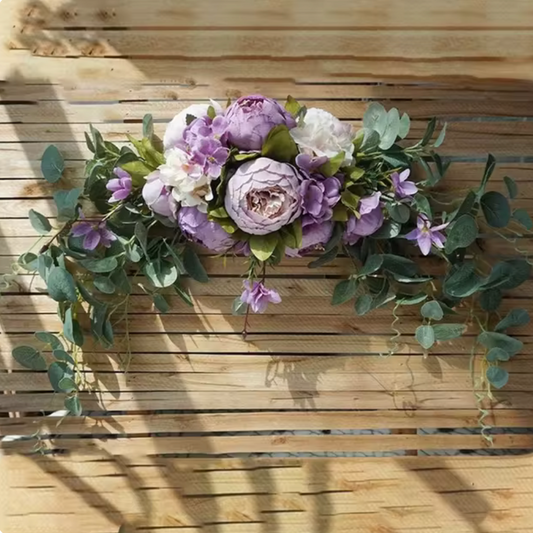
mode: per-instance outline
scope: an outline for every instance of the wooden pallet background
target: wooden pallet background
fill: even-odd
[[[475,451],[529,452],[533,447],[533,410],[533,357],[531,328],[519,331],[526,348],[507,365],[512,379],[493,405],[488,421],[498,428],[492,450],[476,432],[478,413],[469,371],[469,338],[443,344],[426,360],[411,336],[417,323],[413,308],[401,309],[402,348],[386,359],[391,319],[389,309],[356,318],[350,305],[330,307],[330,294],[338,279],[351,270],[346,259],[309,272],[304,259],[285,261],[271,274],[284,302],[251,319],[251,335],[242,340],[242,318],[230,316],[231,303],[241,289],[242,261],[204,257],[212,282],[207,285],[188,283],[194,298],[194,314],[177,299],[170,314],[160,317],[141,293],[132,298],[129,326],[134,355],[128,375],[120,372],[119,355],[89,345],[84,356],[100,392],[82,398],[89,416],[64,420],[43,416],[62,408],[62,399],[50,392],[46,374],[23,371],[11,358],[11,347],[31,341],[33,331],[57,329],[55,305],[42,291],[42,285],[28,276],[0,299],[0,392],[0,433],[3,456],[0,460],[0,531],[7,533],[45,532],[115,533],[123,523],[148,533],[430,532],[479,533],[533,531],[532,466],[530,455],[514,457],[406,457],[412,455]],[[7,272],[16,257],[36,240],[26,215],[30,207],[52,217],[51,187],[39,177],[40,157],[47,144],[55,143],[68,160],[64,187],[83,181],[84,132],[92,122],[112,141],[125,142],[127,133],[138,135],[143,114],[153,113],[158,134],[177,112],[194,101],[259,92],[283,100],[289,93],[311,106],[317,105],[358,126],[369,99],[409,112],[413,120],[412,137],[421,136],[426,118],[436,116],[450,125],[442,152],[456,160],[443,187],[459,191],[478,182],[489,150],[500,162],[490,186],[503,191],[503,175],[514,176],[521,190],[515,206],[533,210],[533,4],[528,0],[513,0],[512,5],[496,0],[357,0],[304,1],[110,0],[2,0],[0,6],[0,272]],[[533,283],[507,295],[503,308],[531,307]],[[63,451],[59,456],[30,456],[35,440],[12,439],[13,435],[31,435],[40,430],[42,444]],[[487,254],[512,256],[513,246],[487,242]],[[378,458],[311,458],[306,455],[370,455],[392,455]],[[526,238],[519,244],[530,251],[533,243]]]

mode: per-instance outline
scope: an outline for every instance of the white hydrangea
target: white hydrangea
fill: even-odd
[[[354,138],[354,134],[350,125],[342,122],[333,115],[326,111],[316,108],[310,108],[307,112],[302,124],[290,130],[291,135],[300,148],[303,153],[309,153],[313,152],[318,156],[326,156],[330,159],[342,151],[345,154],[344,165],[352,164],[354,147],[353,142]]]
[[[168,125],[164,135],[163,142],[165,151],[175,147],[178,142],[183,139],[183,133],[187,125],[187,114],[197,118],[208,115],[207,114],[209,106],[213,106],[217,114],[221,114],[223,110],[221,106],[215,101],[211,100],[210,103],[202,104],[193,104],[188,107],[176,115]]]
[[[210,185],[211,179],[203,173],[202,168],[190,160],[186,152],[178,148],[172,148],[166,152],[166,163],[159,167],[161,181],[166,185],[172,188],[172,196],[183,206],[196,207],[202,212],[207,212],[207,202],[213,199],[213,195]]]

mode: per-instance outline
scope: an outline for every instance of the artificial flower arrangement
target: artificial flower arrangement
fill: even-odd
[[[36,273],[45,281],[50,297],[57,302],[63,331],[35,333],[55,358],[49,366],[38,348],[21,345],[12,351],[20,365],[35,370],[47,370],[54,391],[66,393],[65,405],[75,416],[83,413],[78,393],[88,388],[79,356],[85,335],[78,319],[82,310],[90,315],[91,335],[106,348],[114,344],[113,325],[126,314],[133,285],[152,297],[157,310],[165,312],[170,308],[164,293],[173,290],[192,306],[192,301],[182,282],[185,275],[204,283],[209,279],[195,250],[198,244],[217,254],[245,256],[243,291],[232,306],[235,314],[261,313],[282,298],[268,283],[267,267],[275,267],[283,257],[301,257],[312,253],[309,268],[324,266],[341,254],[353,260],[353,274],[337,284],[331,298],[333,306],[352,300],[358,316],[389,304],[395,325],[399,306],[420,305],[421,323],[414,336],[425,352],[437,342],[459,338],[473,321],[481,333],[472,340],[472,359],[482,350],[480,372],[474,384],[482,411],[483,399],[492,398],[491,387],[502,388],[509,378],[503,364],[522,348],[522,342],[506,333],[507,329],[528,323],[527,311],[513,308],[504,318],[498,312],[504,290],[516,288],[529,278],[531,268],[527,258],[498,261],[491,265],[481,255],[481,228],[487,226],[506,240],[501,228],[519,237],[533,225],[524,209],[512,209],[509,201],[502,193],[485,190],[496,162],[490,155],[479,187],[447,202],[434,188],[446,173],[447,165],[435,151],[444,140],[445,126],[435,138],[436,120],[431,120],[422,139],[414,144],[405,141],[411,127],[408,115],[372,102],[358,132],[323,109],[305,107],[289,96],[284,107],[274,100],[258,95],[243,97],[223,108],[216,102],[192,105],[178,114],[167,127],[163,141],[154,134],[151,116],[144,117],[142,141],[130,137],[131,146],[117,147],[92,127],[85,140],[94,157],[87,163],[84,189],[60,190],[54,195],[58,225],[38,254],[27,253],[20,257],[17,268]],[[48,147],[42,159],[42,174],[52,184],[62,178],[65,162],[56,147]],[[42,240],[53,231],[49,219],[32,210],[28,216]],[[438,258],[443,271],[437,276],[424,272],[425,262],[419,255]],[[510,178],[505,179],[510,200],[517,195],[517,184]],[[414,180],[413,167],[424,169],[425,177]]]

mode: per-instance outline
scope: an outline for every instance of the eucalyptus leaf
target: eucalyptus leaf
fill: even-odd
[[[443,143],[445,139],[447,126],[447,123],[445,123],[437,138],[433,144],[434,148],[436,148],[440,147]]]
[[[392,219],[397,222],[402,224],[407,222],[410,217],[410,210],[408,206],[404,204],[400,203],[394,203],[390,204],[387,204],[387,209]]]
[[[77,395],[66,398],[64,402],[65,408],[74,416],[81,416],[82,412],[82,407],[78,396]]]
[[[96,258],[91,258],[80,261],[81,265],[88,270],[94,273],[108,273],[114,271],[118,266],[118,262],[116,258],[111,256],[100,259]]]
[[[79,323],[73,316],[72,308],[68,308],[65,314],[65,318],[63,326],[63,334],[68,341],[73,343],[82,348],[84,341],[83,333]]]
[[[44,371],[47,367],[46,361],[38,350],[31,346],[17,346],[12,351],[12,356],[19,364],[25,368],[36,371]]]
[[[78,389],[74,380],[67,376],[65,376],[59,381],[58,386],[60,390],[66,393],[71,393],[77,391]]]
[[[435,335],[435,341],[446,341],[454,339],[459,337],[463,335],[466,330],[466,326],[463,324],[444,323],[442,324],[437,324],[433,326]]]
[[[153,300],[154,304],[158,311],[164,314],[168,313],[169,309],[170,311],[170,306],[168,302],[165,297],[161,294],[159,293],[155,293],[157,294],[153,294]]]
[[[359,277],[366,276],[372,274],[377,271],[382,267],[384,258],[383,259],[383,255],[370,255],[367,259],[364,265],[358,273]]]
[[[370,237],[371,239],[375,239],[379,240],[384,239],[388,240],[397,237],[400,233],[402,227],[400,223],[390,220],[386,220],[382,226],[374,233]]]
[[[483,310],[489,312],[493,312],[497,310],[501,304],[503,295],[501,290],[497,288],[487,290],[483,291],[479,296],[479,303]]]
[[[111,276],[111,279],[115,287],[120,293],[125,294],[131,294],[132,288],[131,283],[125,271],[121,269],[114,271]]]
[[[96,276],[93,281],[96,288],[101,292],[105,294],[113,294],[116,289],[115,285],[111,279],[107,277],[103,276]]]
[[[499,389],[503,388],[507,384],[509,379],[509,375],[508,371],[504,369],[497,366],[492,366],[487,369],[486,376],[487,380],[495,387]]]
[[[415,337],[419,344],[426,350],[431,348],[435,342],[435,335],[434,328],[429,325],[422,325],[417,328],[415,333]]]
[[[64,362],[53,362],[48,369],[48,374],[49,380],[55,392],[65,392],[60,386],[61,381],[65,378],[73,379],[73,372],[71,368]]]
[[[480,186],[478,190],[478,196],[484,195],[487,183],[494,171],[496,165],[496,161],[495,157],[491,154],[489,154],[483,176]]]
[[[511,199],[515,199],[518,194],[518,187],[515,181],[515,180],[508,176],[504,176],[504,180],[509,196]]]
[[[38,234],[42,235],[46,235],[51,231],[52,227],[48,219],[43,215],[35,210],[31,209],[28,214],[30,222],[33,228]]]
[[[425,303],[421,308],[421,315],[425,318],[440,321],[444,316],[444,312],[439,302],[435,300]]]
[[[443,287],[445,293],[452,297],[456,297],[463,298],[471,295],[477,291],[482,285],[482,280],[475,272],[475,265],[472,261],[468,261],[459,265],[455,265],[445,279]]]
[[[57,349],[53,351],[53,353],[54,357],[59,361],[61,361],[75,365],[75,362],[71,355],[62,349]]]
[[[496,348],[500,348],[504,350],[512,356],[519,352],[523,347],[523,343],[517,339],[502,333],[486,331],[478,335],[477,339],[480,344],[489,349]]]
[[[496,347],[489,350],[486,356],[487,361],[492,363],[496,363],[500,361],[506,362],[511,358],[510,354],[501,348]]]
[[[153,116],[150,114],[146,114],[143,118],[143,137],[147,138],[148,139],[152,139],[153,135],[154,135]]]
[[[398,136],[402,139],[406,138],[409,132],[410,128],[410,118],[405,112],[401,117],[400,121],[400,125],[399,129]]]
[[[533,221],[527,211],[523,208],[519,208],[514,211],[512,215],[512,218],[522,225],[525,229],[529,231],[533,229]]]
[[[363,294],[356,299],[355,306],[355,310],[358,315],[362,316],[366,314],[373,309],[374,300],[372,296],[368,294]]]
[[[53,350],[58,349],[62,349],[63,345],[57,336],[51,333],[43,331],[39,331],[33,335],[40,341],[50,346]]]
[[[337,256],[339,252],[338,246],[337,246],[326,252],[318,258],[308,264],[308,267],[312,269],[321,267],[329,263],[334,260]]]
[[[188,274],[195,280],[202,283],[206,283],[209,281],[209,277],[198,256],[191,247],[187,246],[184,251],[183,256],[183,264]]]
[[[412,296],[404,296],[397,299],[397,303],[402,306],[405,305],[409,306],[412,305],[416,305],[425,301],[428,297],[428,295],[424,293],[419,293],[419,294]]]
[[[496,228],[501,228],[506,226],[509,224],[511,217],[511,211],[508,200],[500,193],[495,191],[491,191],[484,194],[481,198],[481,207],[486,220],[489,225]]]
[[[70,190],[60,190],[54,193],[53,197],[55,202],[58,214],[57,217],[59,222],[64,222],[74,220],[78,215],[78,211],[77,209],[78,203],[82,190],[81,188],[77,188]]]
[[[379,145],[380,149],[385,150],[389,149],[394,144],[396,140],[399,135],[400,127],[400,118],[398,110],[395,108],[391,108],[387,114],[387,123],[385,131],[380,135],[380,143]]]
[[[388,115],[386,110],[383,105],[377,102],[372,102],[368,107],[364,114],[363,121],[363,127],[371,131],[376,131],[380,138],[384,134],[387,127],[388,121]]]
[[[178,272],[176,266],[168,261],[160,259],[153,259],[146,263],[143,268],[143,272],[152,285],[158,288],[163,288],[171,286],[175,283],[178,278]]]
[[[349,279],[340,281],[335,287],[333,292],[332,301],[332,305],[340,305],[354,298],[357,292],[358,284],[356,279],[351,278]]]
[[[469,246],[474,242],[478,235],[478,228],[475,219],[470,215],[466,214],[461,216],[456,220],[447,234],[447,239],[445,245],[445,253],[449,254],[460,248],[465,248]]]
[[[47,283],[48,293],[52,299],[58,302],[68,301],[73,302],[77,301],[76,285],[72,276],[68,271],[60,267],[52,267],[49,271]]]
[[[418,268],[416,264],[411,260],[405,257],[391,254],[383,254],[383,269],[395,274],[402,276],[411,277],[416,276]]]
[[[380,134],[376,131],[365,128],[363,131],[363,137],[362,142],[360,147],[360,151],[364,153],[369,153],[373,152],[378,149],[380,141]]]
[[[50,144],[43,154],[41,161],[41,171],[45,179],[50,183],[56,183],[62,176],[65,168],[64,159],[56,146]]]
[[[47,282],[49,275],[50,271],[54,265],[52,258],[48,255],[44,254],[38,255],[37,266],[38,272],[43,281]]]
[[[178,295],[188,306],[193,307],[194,303],[191,296],[189,292],[182,287],[181,286],[178,280],[173,286],[174,289]]]
[[[498,332],[502,332],[509,328],[523,326],[529,323],[530,319],[529,315],[527,310],[523,309],[513,309],[495,326],[494,330]]]
[[[241,296],[237,296],[239,297],[236,297],[232,304],[232,314],[235,316],[241,316],[245,315],[248,311],[248,304],[242,301]]]
[[[148,231],[146,227],[142,222],[143,221],[138,221],[135,225],[135,231],[134,229],[135,236],[139,243],[145,255],[148,255],[147,251],[148,235]]]

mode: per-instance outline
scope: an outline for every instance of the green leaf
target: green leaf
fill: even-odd
[[[397,303],[400,305],[416,305],[424,301],[428,298],[428,295],[424,293],[422,293],[412,296],[407,296],[397,299]]]
[[[476,292],[482,284],[482,280],[475,272],[475,265],[471,260],[460,265],[454,266],[446,278],[443,285],[444,292],[450,296],[462,298],[469,296]]]
[[[459,337],[465,333],[467,327],[463,324],[448,324],[438,324],[433,326],[436,341],[446,341],[454,339]]]
[[[84,132],[84,133],[86,144],[89,150],[93,153],[96,151],[95,146],[91,138],[87,132]]]
[[[499,389],[503,387],[507,384],[509,379],[509,375],[508,371],[504,369],[497,366],[492,366],[487,369],[486,376],[487,380],[495,387]]]
[[[494,329],[495,331],[500,332],[513,327],[519,327],[528,324],[530,320],[530,318],[527,310],[523,309],[514,309],[508,312],[506,317],[499,322]]]
[[[439,302],[434,300],[425,303],[421,309],[421,315],[425,318],[440,321],[444,316],[444,312]]]
[[[45,151],[41,160],[41,171],[45,179],[50,183],[56,183],[62,176],[65,168],[64,159],[56,146],[50,145]]]
[[[451,220],[454,220],[464,215],[472,214],[471,213],[476,203],[477,199],[476,195],[474,191],[469,191],[458,210],[455,212],[451,218]]]
[[[52,227],[48,219],[43,215],[35,210],[31,209],[28,214],[30,222],[33,228],[38,234],[42,235],[46,235],[51,231]]]
[[[502,294],[501,290],[497,288],[493,288],[482,292],[479,297],[479,302],[482,309],[488,312],[492,312],[497,310],[501,304],[502,298]]]
[[[83,333],[80,326],[79,322],[73,318],[72,308],[69,308],[65,313],[65,318],[63,328],[63,333],[65,337],[68,341],[73,343],[82,348],[84,341]]]
[[[80,261],[80,264],[86,269],[94,273],[107,273],[111,272],[116,269],[118,265],[118,260],[114,257],[106,257],[101,259],[91,258]]]
[[[241,296],[237,296],[239,297],[236,297],[232,304],[232,314],[235,316],[242,316],[246,314],[248,310],[248,304],[247,304],[241,300]]]
[[[65,376],[67,377],[64,377],[59,381],[58,386],[60,390],[66,393],[70,393],[74,392],[78,390],[77,386],[73,379],[69,378],[71,377]]]
[[[339,252],[338,246],[335,246],[315,260],[309,263],[308,267],[312,269],[321,267],[329,263],[334,260],[337,256]]]
[[[170,311],[170,306],[166,299],[162,294],[158,293],[154,294],[153,295],[153,301],[155,306],[158,310],[160,312],[164,314],[168,313],[169,309]]]
[[[344,205],[352,211],[355,212],[357,211],[359,205],[360,197],[347,189],[341,193],[341,201],[343,205]]]
[[[496,348],[500,348],[504,350],[512,356],[519,352],[523,347],[523,343],[517,339],[501,333],[485,331],[478,335],[477,340],[480,344],[489,349]]]
[[[73,379],[73,372],[67,364],[63,362],[53,362],[48,369],[48,375],[51,385],[55,392],[65,392],[60,386],[60,382],[65,378]]]
[[[443,143],[445,139],[447,126],[447,123],[445,123],[441,131],[438,136],[433,145],[435,149],[436,148],[440,147]]]
[[[371,239],[378,240],[386,239],[387,240],[397,237],[400,233],[402,226],[397,222],[390,220],[386,220],[382,226],[374,233],[370,237]]]
[[[516,288],[529,279],[531,272],[531,266],[526,259],[517,259],[515,260],[509,260],[497,263],[493,268],[490,274],[483,284],[484,290],[498,287],[499,288],[505,290]]]
[[[188,126],[198,118],[191,114],[186,114],[186,125]]]
[[[372,274],[377,271],[382,267],[384,259],[384,255],[370,255],[367,259],[362,269],[358,272],[358,276],[363,277],[361,276],[366,276]]]
[[[319,173],[327,177],[330,177],[335,175],[341,167],[344,161],[345,157],[345,152],[340,152],[331,158],[325,163],[319,167]]]
[[[493,348],[487,353],[486,357],[487,361],[491,362],[492,363],[496,363],[500,361],[508,361],[510,358],[510,354],[501,348],[496,347],[494,348]]]
[[[136,263],[140,262],[143,256],[142,250],[141,247],[134,243],[130,244],[128,244],[125,248],[126,256],[128,260],[134,263]]]
[[[72,364],[70,365],[75,365],[75,362],[71,355],[62,349],[58,349],[53,351],[53,354],[56,359],[64,362]]]
[[[111,279],[115,287],[120,293],[125,294],[131,294],[132,288],[131,283],[125,271],[121,269],[112,272]]]
[[[51,333],[43,331],[39,331],[33,335],[40,341],[50,346],[53,350],[58,349],[62,349],[63,345],[57,336]]]
[[[374,131],[378,133],[380,137],[383,135],[387,127],[388,119],[388,115],[386,110],[383,105],[377,102],[372,102],[368,107],[364,114],[363,121],[363,127]]]
[[[302,106],[299,103],[299,102],[290,95],[289,95],[285,104],[285,108],[292,116],[296,118]]]
[[[76,394],[75,396],[69,397],[65,399],[64,404],[65,408],[74,416],[81,416],[82,414],[82,407],[78,396]]]
[[[515,199],[518,194],[518,187],[515,181],[515,180],[508,176],[504,176],[504,180],[509,196],[511,199]]]
[[[431,206],[427,197],[420,193],[415,195],[414,200],[415,207],[417,208],[418,212],[425,214],[431,220],[433,219],[433,215],[432,211]]]
[[[150,114],[146,114],[143,118],[143,137],[147,138],[148,139],[152,139],[153,135],[154,135],[153,116]]]
[[[496,161],[493,155],[489,153],[483,176],[480,186],[478,190],[478,196],[484,195],[487,183],[494,171],[496,165]]]
[[[53,196],[58,213],[58,222],[65,222],[75,219],[78,215],[78,211],[77,209],[78,203],[82,190],[81,188],[76,188],[68,191],[64,190],[57,191]]]
[[[484,194],[481,198],[481,206],[486,220],[489,225],[496,228],[501,228],[506,226],[509,224],[511,217],[511,211],[508,200],[500,193],[495,191],[491,191]]]
[[[145,255],[148,256],[147,248],[148,236],[148,231],[146,227],[142,222],[143,221],[139,221],[135,224],[135,228],[134,232],[135,236],[139,243]]]
[[[401,116],[400,122],[398,136],[402,139],[406,138],[409,132],[410,128],[410,117],[405,113]]]
[[[286,125],[281,124],[274,127],[269,133],[264,142],[261,152],[262,156],[271,158],[283,162],[291,162],[298,154],[298,148],[295,142],[291,136],[289,130]]]
[[[404,204],[398,203],[391,203],[387,205],[387,209],[392,219],[397,222],[402,224],[407,222],[410,217],[410,210],[408,206]]]
[[[380,134],[376,131],[370,130],[365,128],[363,131],[363,137],[362,142],[360,147],[360,151],[364,153],[370,153],[375,151],[378,149],[380,141]]]
[[[177,253],[176,249],[175,249],[166,242],[165,243],[165,244],[170,255],[175,265],[178,270],[178,275],[182,275],[187,273],[182,257]]]
[[[22,366],[28,369],[37,371],[41,371],[46,370],[47,366],[46,361],[38,350],[31,346],[16,346],[12,351],[12,355],[15,360]]]
[[[94,279],[94,286],[101,292],[105,294],[113,294],[116,288],[114,283],[110,278],[103,276],[96,276]]]
[[[417,328],[415,333],[415,337],[419,344],[426,350],[431,348],[435,342],[435,335],[434,328],[429,325],[422,325]]]
[[[416,263],[409,259],[405,257],[396,255],[388,254],[383,254],[383,269],[388,271],[394,274],[397,274],[401,276],[412,277],[416,275],[418,269]]]
[[[153,259],[145,264],[143,268],[143,272],[148,279],[155,287],[160,288],[168,287],[174,284],[178,278],[178,271],[176,266],[168,261],[160,259]]]
[[[249,243],[252,254],[258,259],[263,262],[267,260],[273,253],[278,243],[279,239],[279,234],[275,233],[264,235],[254,235],[250,238]]]
[[[373,309],[374,300],[372,296],[368,294],[363,294],[356,299],[355,306],[355,310],[358,315],[362,316],[366,314]]]
[[[188,306],[193,307],[194,303],[190,294],[187,290],[185,290],[178,282],[173,285],[173,286],[175,290],[178,295]]]
[[[43,254],[38,256],[37,265],[38,271],[41,278],[46,282],[48,281],[48,277],[50,271],[54,265],[52,258],[48,255]]]
[[[384,133],[380,135],[380,142],[379,147],[383,150],[387,150],[392,147],[396,140],[399,135],[400,127],[400,116],[398,110],[395,108],[391,108],[387,114],[387,124]]]
[[[512,217],[516,221],[529,231],[533,229],[533,221],[527,211],[523,208],[519,208],[513,212]]]
[[[478,228],[475,219],[470,215],[466,214],[459,217],[454,223],[451,228],[447,233],[447,238],[445,246],[445,253],[450,254],[460,248],[465,248],[469,246],[474,242],[478,235]]]
[[[27,252],[18,257],[17,263],[23,268],[28,271],[33,272],[37,271],[39,265],[38,260],[38,256],[31,252]]]
[[[332,305],[340,305],[354,298],[357,292],[358,284],[355,278],[351,278],[349,279],[340,281],[335,287],[332,298]]]
[[[76,287],[72,275],[66,270],[60,267],[53,267],[49,272],[47,284],[48,292],[52,299],[58,302],[68,301],[73,302],[77,301]]]
[[[200,260],[197,255],[191,247],[187,246],[184,251],[183,256],[183,264],[188,274],[195,280],[202,283],[207,283],[209,279],[208,275]]]
[[[419,143],[416,144],[419,146],[425,146],[429,143],[433,136],[436,127],[437,121],[435,117],[431,118],[427,125],[426,130],[422,139]]]
[[[123,164],[121,167],[124,170],[129,173],[132,178],[132,182],[134,187],[139,187],[143,185],[145,181],[146,176],[148,176],[154,169],[147,166],[144,162],[140,161],[134,161]]]

